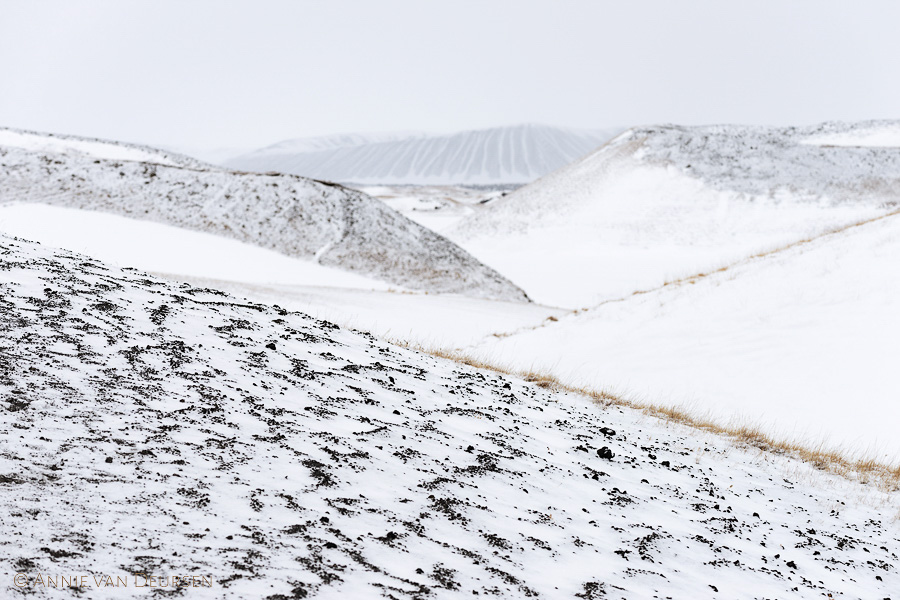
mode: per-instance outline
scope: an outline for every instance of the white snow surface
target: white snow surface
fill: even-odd
[[[186,281],[194,285],[222,290],[235,296],[266,304],[275,304],[344,326],[369,332],[387,340],[435,350],[469,346],[480,342],[495,332],[526,328],[545,319],[565,315],[567,310],[530,303],[490,300],[457,295],[416,293],[407,291],[360,289],[338,286],[278,285],[250,283],[233,279],[214,279],[202,276],[184,275],[160,271],[154,274],[178,281]]]
[[[440,234],[453,229],[458,222],[473,215],[477,215],[488,204],[510,193],[520,186],[514,185],[459,186],[392,185],[362,185],[352,187],[380,200],[408,218]]]
[[[594,149],[622,130],[579,131],[539,125],[527,124],[442,135],[406,135],[391,139],[385,136],[370,142],[368,136],[350,135],[285,142],[225,161],[227,166],[261,172],[277,171],[332,181],[374,184],[426,184],[430,185],[471,184],[526,183],[563,166]]]
[[[141,162],[108,160],[78,153],[54,153],[0,145],[0,204],[28,202],[107,212],[223,236],[329,267],[411,289],[513,300],[528,300],[520,289],[448,240],[416,224],[369,196],[340,186],[289,175],[268,175],[239,173],[193,161],[193,166],[174,166]]]
[[[609,405],[404,350],[304,315],[104,265],[93,259],[0,236],[0,424],[0,573],[9,596],[58,597],[61,590],[35,585],[35,576],[88,575],[80,598],[144,597],[133,576],[205,575],[213,585],[189,590],[197,598],[451,598],[489,595],[510,598],[884,598],[900,590],[898,494],[827,475],[807,465]],[[129,578],[129,587],[103,587],[105,576]],[[15,573],[23,573],[28,590],[14,588]]]
[[[696,414],[708,415],[720,423],[736,422],[756,425],[780,438],[847,450],[852,454],[900,465],[900,438],[895,434],[900,415],[896,362],[900,325],[900,288],[900,214],[896,213],[765,256],[745,260],[735,266],[572,313],[555,322],[542,320],[527,327],[496,331],[466,350],[493,362],[549,371],[568,383],[609,390],[664,406],[684,406]]]
[[[48,134],[8,128],[0,128],[0,145],[45,153],[62,154],[73,153],[102,159],[146,162],[174,166],[199,166],[199,162],[187,157],[147,147],[119,142],[62,135]]]
[[[443,233],[522,287],[536,301],[575,309],[658,286],[668,280],[724,266],[748,256],[886,212],[900,202],[900,151],[894,148],[864,147],[825,147],[804,143],[814,135],[846,133],[874,128],[872,122],[853,125],[829,124],[806,128],[778,129],[736,126],[692,127],[661,126],[631,129],[588,156],[492,202]]]
[[[205,277],[252,284],[323,286],[364,290],[388,290],[391,286],[384,282],[321,265],[311,260],[292,258],[277,252],[221,236],[118,215],[49,205],[27,203],[0,205],[0,232],[85,254],[116,266],[138,268],[145,271],[166,273],[174,278]]]
[[[900,123],[894,122],[877,122],[867,126],[857,127],[849,130],[818,134],[806,139],[803,143],[825,146],[856,146],[889,147],[900,148]]]

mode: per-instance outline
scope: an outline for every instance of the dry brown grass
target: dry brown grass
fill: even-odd
[[[708,418],[700,417],[682,408],[665,406],[626,398],[608,391],[568,385],[547,371],[538,372],[514,369],[493,364],[457,351],[438,348],[428,348],[404,341],[390,340],[396,345],[477,368],[522,378],[542,388],[568,392],[586,396],[605,407],[614,405],[633,409],[655,418],[724,437],[739,445],[750,446],[772,454],[791,457],[809,464],[819,470],[875,487],[883,492],[894,492],[900,490],[900,465],[892,466],[868,457],[854,457],[847,453],[823,446],[812,447],[790,440],[778,438],[765,432],[758,427],[746,424],[724,425]]]

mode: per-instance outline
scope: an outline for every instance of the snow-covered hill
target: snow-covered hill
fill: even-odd
[[[0,572],[7,597],[58,597],[65,582],[80,576],[79,598],[144,597],[149,586],[194,584],[188,595],[200,598],[439,598],[488,596],[514,598],[756,598],[889,597],[900,588],[898,495],[827,475],[801,463],[657,420],[640,413],[396,348],[374,338],[296,313],[107,266],[92,259],[0,236]]]
[[[305,260],[419,290],[506,299],[526,300],[520,289],[452,243],[396,213],[382,203],[355,190],[290,175],[268,175],[237,173],[152,149],[0,129],[0,203],[29,202],[108,212],[225,236]]]
[[[631,129],[582,159],[488,205],[445,233],[485,262],[511,278],[537,301],[572,307],[586,306],[656,286],[667,280],[729,264],[750,255],[882,213],[900,202],[900,148],[884,145],[863,146],[865,135],[896,130],[895,122],[868,122],[782,129],[735,126],[686,127],[666,126]],[[834,136],[857,140],[856,145],[831,145]]]
[[[538,125],[521,125],[443,135],[397,135],[395,140],[385,136],[350,135],[287,141],[226,161],[227,166],[259,172],[277,171],[332,181],[383,184],[427,184],[432,185],[526,183],[563,166],[596,148],[621,130],[577,131]]]

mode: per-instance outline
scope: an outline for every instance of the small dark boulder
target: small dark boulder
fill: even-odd
[[[607,447],[605,446],[599,449],[597,453],[600,458],[610,460],[614,457],[614,453]]]

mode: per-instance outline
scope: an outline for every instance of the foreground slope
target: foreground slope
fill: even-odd
[[[41,203],[114,213],[229,237],[290,256],[386,281],[406,288],[512,300],[526,300],[520,289],[446,239],[414,223],[367,195],[338,186],[293,176],[237,173],[185,159],[189,164],[160,161],[155,158],[173,156],[147,148],[144,155],[110,158],[109,148],[118,149],[117,143],[70,140],[61,148],[53,136],[0,129],[0,203],[21,202]],[[12,134],[31,136],[26,144]]]
[[[526,183],[563,166],[594,149],[620,130],[580,131],[529,124],[431,136],[416,135],[398,136],[396,140],[385,136],[370,138],[358,135],[336,136],[321,139],[288,141],[225,161],[227,166],[256,171],[276,171],[341,182],[390,184],[493,184]]]
[[[715,268],[771,248],[879,214],[900,203],[900,147],[887,145],[896,122],[868,122],[855,124],[828,124],[803,128],[772,128],[733,126],[684,127],[659,126],[630,129],[590,155],[492,203],[445,234],[521,286],[535,301],[571,307],[587,306],[661,284],[666,280]]]
[[[813,471],[809,466],[656,421],[650,417],[385,345],[374,338],[275,307],[253,304],[210,290],[167,283],[130,270],[122,272],[76,254],[48,251],[28,242],[0,237],[0,433],[0,570],[8,597],[57,597],[61,591],[35,584],[35,576],[87,575],[80,598],[143,596],[144,577],[207,576],[213,586],[191,588],[191,596],[214,598],[438,598],[482,596],[562,598],[755,598],[888,597],[900,587],[897,496]],[[13,587],[13,574],[21,573],[28,588]],[[102,586],[126,576],[129,588]]]
[[[699,276],[530,327],[509,330],[478,343],[478,352],[500,363],[550,370],[567,382],[615,389],[670,406],[686,403],[694,410],[715,415],[721,422],[739,416],[792,440],[823,441],[900,465],[900,440],[895,433],[900,414],[895,363],[900,329],[900,270],[896,269],[900,248],[900,214],[894,214],[769,255],[750,259],[728,269]]]

